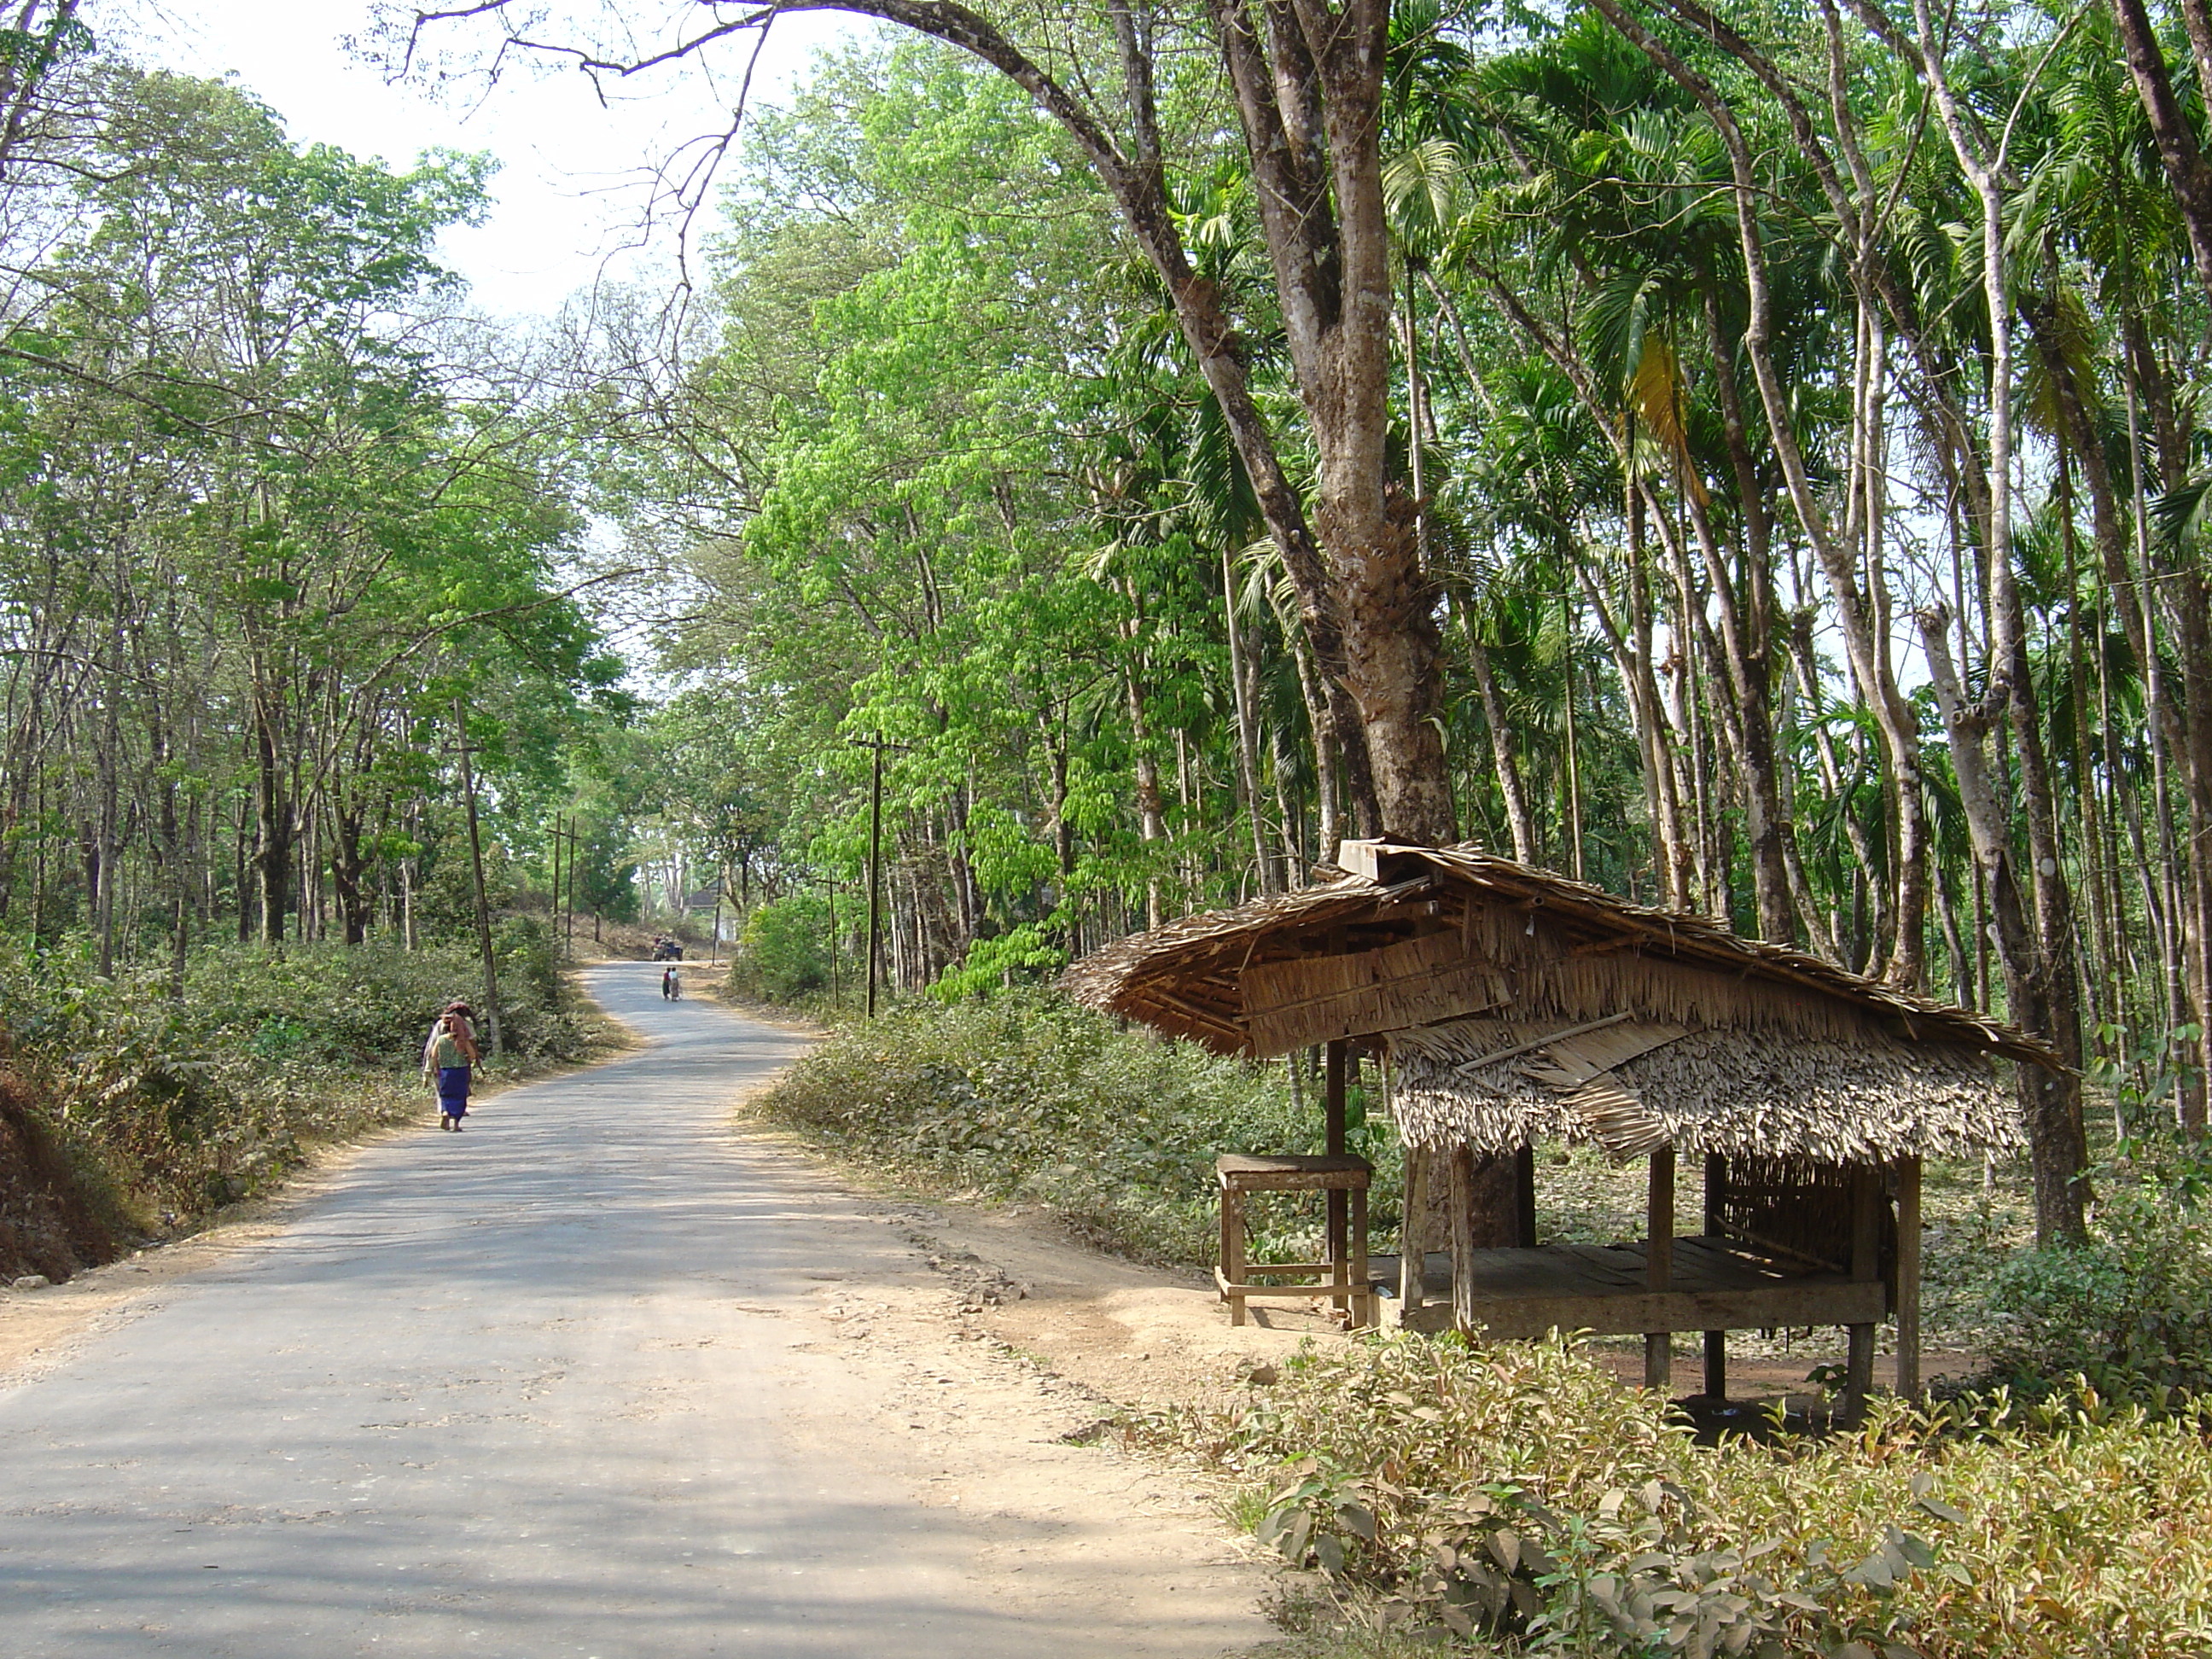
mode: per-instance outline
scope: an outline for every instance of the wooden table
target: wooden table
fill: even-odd
[[[1215,1274],[1221,1299],[1229,1304],[1232,1326],[1246,1324],[1249,1298],[1305,1299],[1324,1295],[1335,1303],[1338,1313],[1352,1328],[1376,1324],[1376,1304],[1367,1262],[1367,1195],[1373,1171],[1368,1161],[1353,1155],[1271,1155],[1223,1154],[1216,1159],[1221,1193],[1221,1260]],[[1328,1250],[1330,1260],[1316,1263],[1247,1263],[1243,1199],[1249,1193],[1301,1191],[1348,1194],[1351,1211],[1346,1249]],[[1258,1283],[1254,1279],[1296,1279],[1292,1284]]]

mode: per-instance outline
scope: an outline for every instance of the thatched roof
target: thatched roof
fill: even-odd
[[[1684,1151],[1787,1151],[1824,1158],[1894,1156],[2012,1142],[2017,1122],[1987,1063],[1990,1055],[2056,1066],[2048,1047],[1998,1022],[1886,986],[1796,950],[1741,938],[1711,918],[1637,905],[1594,887],[1475,850],[1347,842],[1340,857],[1352,866],[1301,890],[1182,920],[1104,948],[1071,968],[1062,984],[1078,1000],[1228,1053],[1264,1055],[1340,1036],[1369,1038],[1394,1060],[1394,1109],[1417,1145],[1464,1139],[1499,1151],[1540,1136],[1592,1137],[1622,1154],[1671,1142]]]
[[[1505,1152],[1543,1139],[1594,1142],[1620,1158],[1671,1146],[1682,1153],[1770,1154],[1783,1152],[1828,1163],[1889,1160],[1905,1155],[1948,1155],[2018,1143],[2018,1110],[1979,1053],[1947,1042],[1905,1043],[1873,1031],[1852,1039],[1791,1037],[1759,1030],[1685,1029],[1632,1020],[1563,1040],[1519,1022],[1475,1018],[1390,1035],[1391,1112],[1409,1144],[1435,1147],[1464,1141],[1484,1152]],[[1598,1040],[1619,1039],[1609,1053]]]

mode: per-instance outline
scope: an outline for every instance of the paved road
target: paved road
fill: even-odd
[[[656,969],[621,963],[591,975],[603,1003],[656,1039],[632,1058],[490,1098],[461,1135],[408,1133],[368,1148],[283,1231],[157,1293],[157,1304],[35,1380],[0,1393],[0,1652],[13,1659],[168,1654],[321,1659],[346,1655],[805,1656],[981,1659],[1199,1650],[1072,1600],[1003,1595],[987,1565],[1006,1534],[916,1497],[916,1482],[869,1450],[872,1383],[830,1343],[806,1340],[829,1279],[926,1270],[890,1228],[788,1159],[726,1132],[730,1097],[792,1056],[795,1038],[700,1003],[661,1004]]]

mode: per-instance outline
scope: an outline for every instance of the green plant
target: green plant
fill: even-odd
[[[206,946],[189,957],[181,981],[148,969],[100,977],[83,949],[52,949],[36,955],[0,940],[0,1029],[44,1130],[91,1184],[116,1194],[140,1229],[188,1218],[253,1192],[296,1164],[307,1142],[342,1137],[421,1107],[415,1080],[423,1036],[435,1011],[454,994],[475,995],[482,971],[474,952],[450,945],[405,951],[389,945],[295,945],[279,952],[234,945]],[[573,1059],[586,1052],[587,1032],[561,985],[542,923],[511,917],[498,933],[506,1050],[517,1058]]]
[[[1032,984],[1066,966],[1067,951],[1052,942],[1037,924],[1025,923],[1002,934],[975,941],[963,963],[947,969],[928,992],[939,1000],[949,1003],[966,997],[982,996],[1020,984]]]
[[[2204,1201],[2212,1187],[2212,1162],[2201,1146],[2162,1136],[2123,1140],[2090,1176],[2096,1196],[2086,1238],[2022,1252],[1996,1270],[1990,1297],[1996,1329],[1987,1351],[1995,1374],[2030,1392],[2048,1393],[2081,1375],[2105,1394],[2162,1401],[2171,1393],[2193,1395],[2212,1390],[2212,1215]]]
[[[1018,991],[947,1006],[921,1000],[838,1028],[761,1102],[762,1112],[828,1145],[957,1191],[1048,1204],[1093,1239],[1139,1256],[1196,1265],[1210,1264],[1218,1244],[1213,1157],[1224,1152],[1317,1150],[1321,1114],[1295,1108],[1276,1074],[1128,1030],[1049,994]],[[1383,1158],[1377,1210],[1395,1206],[1395,1164]]]
[[[2154,1413],[2085,1389],[2037,1403],[1999,1394],[1925,1410],[1884,1401],[1852,1434],[1701,1444],[1655,1395],[1624,1389],[1573,1343],[1499,1344],[1380,1336],[1307,1350],[1238,1404],[1127,1416],[1121,1431],[1134,1443],[1180,1449],[1231,1473],[1240,1485],[1232,1509],[1322,1582],[1340,1620],[1367,1629],[1433,1630],[1517,1651],[1613,1656],[1735,1653],[1844,1659],[2177,1659],[2205,1652],[2212,1620],[2212,1449],[2197,1415]]]
[[[799,894],[756,907],[747,918],[732,957],[728,975],[729,988],[739,995],[775,1003],[794,1003],[808,994],[829,988],[831,978],[830,916],[826,902],[813,894]]]

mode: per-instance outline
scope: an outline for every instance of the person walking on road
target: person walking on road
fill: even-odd
[[[678,971],[672,965],[664,969],[661,988],[661,993],[665,1000],[672,1000],[681,999],[681,985]]]
[[[471,1024],[472,1011],[465,1001],[458,1000],[449,1004],[434,1025],[423,1051],[424,1076],[434,1080],[439,1101],[441,1129],[459,1133],[466,1111],[473,1066],[482,1059]]]

